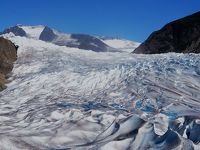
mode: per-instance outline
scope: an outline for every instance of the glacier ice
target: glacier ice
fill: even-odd
[[[194,149],[200,149],[199,143],[200,139],[200,126],[198,121],[200,112],[200,60],[198,54],[177,54],[173,53],[158,55],[140,55],[117,52],[98,53],[60,46],[38,40],[15,36],[11,34],[3,35],[20,46],[18,53],[18,59],[15,64],[13,71],[9,78],[10,82],[7,85],[7,89],[0,93],[0,147],[5,150],[8,149],[65,149],[69,148],[74,149],[131,149],[135,150],[154,149],[183,149],[187,150]]]

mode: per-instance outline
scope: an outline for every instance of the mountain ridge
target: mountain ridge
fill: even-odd
[[[86,34],[76,34],[78,33],[73,34],[69,34],[62,32],[56,30],[47,26],[40,25],[34,26],[28,26],[20,25],[16,25],[16,26],[5,29],[1,34],[12,33],[16,36],[20,36],[30,38],[32,38],[55,44],[60,46],[64,46],[86,50],[91,50],[97,52],[115,52],[120,51],[116,48],[111,46],[113,46],[112,44],[110,45],[106,43],[106,39],[103,39],[97,36],[94,36]],[[121,39],[121,42],[127,43],[125,40]],[[135,49],[137,45],[136,43],[136,46],[130,47],[134,49]],[[133,44],[131,45],[134,45],[134,41]],[[112,39],[115,40],[115,38]]]
[[[159,30],[154,32],[137,48],[133,51],[133,53],[142,54],[157,54],[170,52],[185,53],[200,53],[200,12],[198,12],[193,14],[177,20],[171,22],[167,24],[162,28]]]

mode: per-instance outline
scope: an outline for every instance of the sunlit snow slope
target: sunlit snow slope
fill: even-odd
[[[140,45],[140,43],[131,41],[129,40],[124,39],[110,38],[111,39],[107,38],[109,39],[102,39],[102,41],[111,47],[118,49],[122,51],[131,53],[133,51]]]
[[[41,149],[75,149],[86,150],[90,149],[94,150],[98,149],[103,150],[156,150],[167,150],[171,149],[184,150],[200,149],[199,143],[200,139],[200,122],[199,118],[200,112],[200,62],[199,55],[187,54],[140,55],[136,55],[125,53],[113,53],[109,52],[105,53],[99,53],[58,46],[38,40],[15,36],[7,33],[6,37],[19,45],[18,56],[10,81],[7,85],[7,89],[0,93],[0,149],[4,150]]]
[[[41,33],[44,29],[45,27],[41,25],[37,25],[39,26],[18,26],[20,27],[26,32],[27,36],[27,37],[37,39],[39,39]]]

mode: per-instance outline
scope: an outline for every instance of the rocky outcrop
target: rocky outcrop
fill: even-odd
[[[11,27],[9,28],[4,30],[1,34],[4,34],[12,32],[15,36],[23,36],[21,37],[26,36],[26,32],[21,28],[19,27],[21,26],[13,26],[15,27]]]
[[[76,47],[80,49],[92,50],[98,52],[104,52],[109,50],[110,49],[112,48],[110,47],[97,38],[89,35],[79,34],[73,34],[72,33],[71,38],[76,40],[78,44],[70,45],[72,46],[68,45],[68,46],[72,47]]]
[[[5,88],[6,79],[6,75],[7,77],[8,73],[12,71],[13,67],[13,62],[16,61],[17,57],[17,46],[15,46],[12,42],[1,37],[0,38],[0,90],[1,90]]]
[[[166,25],[161,29],[151,34],[148,39],[137,48],[135,49],[133,53],[152,54],[157,54],[170,52],[185,53],[200,53],[200,12],[198,12],[194,14],[178,20],[172,22]]]
[[[45,27],[43,31],[42,31],[39,38],[40,40],[50,42],[54,40],[57,36],[53,31],[52,29],[46,26]]]

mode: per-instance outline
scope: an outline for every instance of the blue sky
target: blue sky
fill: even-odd
[[[35,25],[41,24],[49,26],[60,30],[65,32],[72,33],[83,33],[95,35],[115,36],[129,39],[141,42],[146,39],[151,32],[160,28],[168,22],[193,13],[199,11],[200,11],[200,0],[5,0],[1,1],[0,16],[0,31],[7,27],[12,26],[16,24]]]

